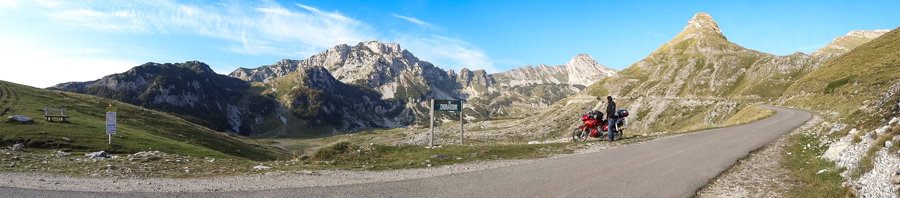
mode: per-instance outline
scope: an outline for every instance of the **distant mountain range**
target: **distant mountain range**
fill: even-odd
[[[567,64],[550,67],[545,65],[525,67],[495,74],[488,74],[483,70],[443,70],[426,61],[422,61],[395,43],[385,44],[378,41],[368,41],[352,46],[341,44],[303,60],[284,59],[274,64],[251,69],[239,68],[227,76],[215,74],[205,63],[194,61],[179,63],[148,63],[134,68],[124,73],[115,74],[93,81],[64,83],[48,88],[100,96],[174,113],[194,122],[217,130],[248,135],[296,136],[300,135],[345,133],[368,128],[393,128],[414,125],[425,126],[429,113],[427,99],[467,100],[468,104],[464,111],[467,119],[494,117],[523,117],[535,114],[552,103],[578,92],[592,82],[614,75],[616,71],[600,64],[587,54],[578,54]],[[454,120],[455,113],[439,113],[439,119]]]

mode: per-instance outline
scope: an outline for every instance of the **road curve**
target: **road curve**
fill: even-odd
[[[502,168],[425,178],[387,182],[355,184],[349,185],[251,191],[200,193],[124,193],[68,192],[12,188],[0,188],[0,194],[5,196],[40,197],[250,197],[691,197],[712,179],[735,163],[738,159],[748,156],[749,152],[760,148],[804,123],[812,117],[809,112],[783,108],[763,106],[778,111],[776,115],[753,123],[731,127],[701,131],[598,152],[540,161]]]

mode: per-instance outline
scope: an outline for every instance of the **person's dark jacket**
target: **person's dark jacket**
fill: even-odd
[[[610,100],[608,104],[606,109],[606,113],[607,117],[612,118],[616,118],[615,114],[616,112],[616,104],[614,101]]]

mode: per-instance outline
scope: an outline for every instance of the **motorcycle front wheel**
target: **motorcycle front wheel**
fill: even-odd
[[[586,140],[588,135],[588,132],[584,130],[576,128],[572,133],[573,141],[577,142],[581,142]]]

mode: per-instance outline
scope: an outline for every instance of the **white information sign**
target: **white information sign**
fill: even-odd
[[[106,117],[106,134],[110,135],[112,134],[116,134],[116,112],[107,112]]]

